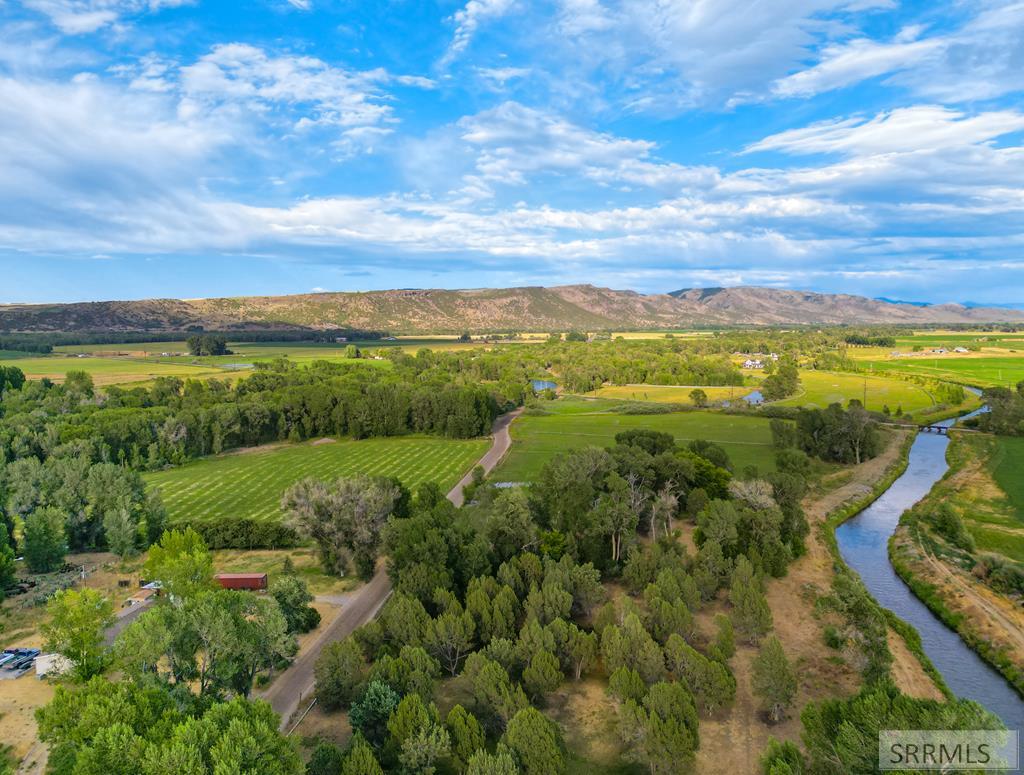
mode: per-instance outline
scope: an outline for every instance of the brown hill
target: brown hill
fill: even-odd
[[[34,305],[0,305],[0,332],[182,331],[194,327],[220,331],[352,327],[414,334],[470,331],[547,330],[625,330],[686,327],[702,325],[919,324],[1024,321],[1024,311],[998,308],[969,308],[958,304],[922,305],[890,302],[843,294],[836,295],[753,287],[686,289],[667,294],[648,294],[583,285],[551,287],[525,287],[505,289],[448,290],[432,289],[183,300],[165,299]]]

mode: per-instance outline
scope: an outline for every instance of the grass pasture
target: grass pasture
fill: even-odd
[[[223,370],[203,365],[192,365],[183,359],[177,363],[132,358],[70,357],[58,355],[4,359],[4,365],[20,368],[29,379],[49,378],[55,382],[62,382],[69,371],[83,371],[92,375],[94,383],[99,386],[150,381],[158,377],[204,378],[229,374]]]
[[[410,489],[425,481],[435,481],[446,491],[455,485],[483,454],[490,444],[489,439],[451,440],[426,437],[403,437],[312,442],[257,448],[204,459],[179,467],[145,475],[147,486],[160,490],[172,524],[184,521],[226,520],[241,517],[277,521],[281,516],[279,505],[282,494],[293,483],[306,477],[325,479],[361,473],[397,477]]]
[[[936,405],[936,401],[924,387],[899,379],[857,374],[806,370],[800,372],[800,388],[796,395],[775,403],[780,405],[824,408],[833,403],[839,403],[845,406],[851,399],[866,400],[866,408],[873,411],[881,411],[886,404],[894,413],[899,405],[907,414]]]
[[[633,401],[649,401],[663,403],[693,404],[690,394],[697,387],[691,386],[638,385],[605,386],[586,395],[593,397]],[[698,388],[703,390],[711,402],[728,400],[732,397],[740,398],[750,392],[750,388],[738,387],[718,387],[702,386]]]
[[[1004,493],[1022,529],[1024,529],[1024,437],[996,437],[997,450],[992,459],[992,473],[997,483]]]
[[[616,434],[629,429],[642,428],[672,433],[680,443],[702,438],[719,443],[727,452],[737,470],[754,464],[763,472],[774,470],[774,456],[768,419],[700,411],[649,415],[627,415],[596,411],[592,413],[553,414],[540,416],[523,415],[511,427],[513,445],[508,455],[490,478],[494,481],[530,481],[535,479],[545,464],[556,455],[571,449],[592,446],[603,447],[613,445]]]
[[[895,359],[860,361],[862,367],[870,368],[877,373],[901,373],[983,387],[996,386],[1012,386],[1024,379],[1024,347],[1021,352],[1015,353],[1008,351],[1001,355],[983,354],[962,354],[924,355]]]

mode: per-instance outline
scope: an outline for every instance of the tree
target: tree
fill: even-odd
[[[610,675],[608,684],[607,691],[620,702],[632,701],[641,702],[647,692],[647,685],[636,671],[626,667],[619,667]]]
[[[446,728],[436,723],[430,723],[421,728],[402,744],[399,760],[404,772],[423,775],[432,775],[436,770],[435,763],[440,759],[446,758],[450,752],[450,738]]]
[[[601,648],[606,670],[613,672],[620,667],[628,667],[637,671],[646,682],[653,683],[663,676],[665,667],[662,650],[645,629],[636,614],[629,614],[621,627],[610,625],[604,628],[601,635]]]
[[[508,488],[496,497],[490,507],[484,526],[484,534],[491,546],[492,555],[498,564],[520,553],[536,542],[537,532],[524,488]]]
[[[106,663],[106,652],[104,646],[105,631],[115,622],[111,601],[96,590],[85,588],[79,591],[71,589],[60,591],[47,603],[47,610],[50,620],[42,625],[41,630],[45,640],[47,650],[58,653],[70,661],[77,676],[84,681],[103,671]]]
[[[341,768],[341,775],[384,775],[384,771],[376,759],[373,749],[362,734],[357,733],[353,738]]]
[[[353,636],[343,640],[330,643],[321,652],[314,667],[317,698],[325,709],[332,710],[346,707],[352,703],[361,689],[365,676],[365,663],[362,651]]]
[[[0,601],[3,601],[4,589],[13,583],[16,577],[16,569],[15,552],[10,544],[8,532],[6,524],[0,521]]]
[[[707,393],[703,390],[698,388],[691,391],[689,395],[692,402],[695,406],[702,408],[707,406],[708,402],[708,398]]]
[[[457,703],[449,712],[446,721],[446,725],[449,732],[451,744],[451,752],[459,769],[466,769],[469,763],[476,753],[484,748],[486,742],[483,728],[474,716]]]
[[[352,707],[349,717],[352,728],[362,734],[370,744],[377,748],[384,744],[387,734],[387,721],[399,703],[399,695],[383,682],[371,681],[363,695]]]
[[[627,746],[627,757],[642,764],[646,764],[652,773],[672,773],[692,770],[692,763],[698,743],[698,722],[692,699],[686,689],[681,684],[659,682],[653,686],[641,704],[629,699],[619,710],[619,734]]]
[[[523,775],[555,775],[566,772],[566,765],[564,749],[556,725],[537,710],[531,707],[520,711],[512,718],[502,739],[517,761]]]
[[[476,752],[470,759],[465,771],[465,775],[519,775],[520,771],[511,752],[504,748],[500,747],[496,753],[491,754],[483,750]]]
[[[481,710],[490,714],[491,718],[486,719],[492,726],[501,729],[506,727],[511,718],[521,709],[528,705],[527,698],[518,684],[513,685],[505,668],[477,651],[467,659],[463,673],[470,680],[475,704]]]
[[[734,700],[736,685],[735,680],[729,670],[722,663],[709,659],[698,652],[677,635],[672,635],[666,646],[666,656],[669,666],[681,682],[685,683],[695,698],[698,705],[708,714],[712,714],[720,708],[730,704]]]
[[[344,573],[346,553],[351,552],[356,570],[361,578],[368,579],[373,573],[378,549],[386,520],[395,510],[403,496],[400,489],[392,480],[360,475],[323,482],[311,478],[302,480],[288,489],[282,498],[282,507],[286,515],[286,524],[303,536],[314,540],[318,546],[321,562],[326,572],[338,574]]]
[[[622,542],[624,537],[634,535],[640,516],[630,505],[628,495],[629,483],[613,471],[608,477],[607,484],[610,492],[601,495],[594,510],[594,529],[603,535],[611,537],[611,561],[617,563],[622,556]]]
[[[736,631],[750,643],[755,645],[772,627],[772,615],[759,580],[755,577],[753,568],[745,556],[740,556],[736,566],[730,591],[730,601],[733,607],[733,618]]]
[[[576,628],[571,633],[568,646],[568,655],[574,676],[577,681],[595,664],[598,650],[598,640],[596,634]]]
[[[772,721],[777,722],[782,719],[785,711],[792,703],[795,697],[797,688],[797,678],[778,639],[773,636],[765,641],[753,663],[752,673],[753,692],[760,698]]]
[[[551,652],[541,650],[534,653],[529,663],[523,672],[523,682],[527,691],[534,699],[538,699],[555,690],[564,678],[558,660]]]
[[[169,594],[178,599],[183,600],[213,588],[213,569],[212,558],[201,536],[189,527],[183,531],[173,530],[164,532],[158,544],[150,548],[143,572],[148,579],[158,581]]]
[[[308,604],[314,599],[305,582],[295,575],[284,574],[275,578],[270,584],[269,593],[276,600],[287,623],[289,633],[307,632],[313,629],[319,624],[320,616],[318,611]]]
[[[24,519],[24,559],[29,570],[35,573],[46,573],[56,571],[63,563],[67,548],[65,529],[65,515],[58,509],[51,507],[43,507],[35,510]]]
[[[138,524],[133,520],[131,512],[127,504],[123,504],[119,507],[108,511],[103,516],[103,529],[109,549],[123,559],[135,555],[138,550]]]
[[[472,646],[475,626],[471,615],[467,612],[450,610],[430,622],[425,637],[426,645],[449,671],[452,676],[456,675],[462,658]]]
[[[341,771],[344,758],[343,752],[336,746],[330,743],[321,741],[316,746],[306,766],[306,775],[338,775]]]

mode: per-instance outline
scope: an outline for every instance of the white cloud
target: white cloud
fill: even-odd
[[[944,148],[968,146],[987,142],[1006,134],[1024,129],[1024,113],[1013,110],[991,111],[972,116],[956,110],[939,106],[914,106],[883,113],[869,120],[858,118],[820,122],[805,128],[789,130],[768,137],[748,147],[747,152],[777,150],[795,154],[834,153],[853,154],[881,154],[895,152],[931,151]]]
[[[812,68],[798,72],[776,81],[771,92],[779,97],[807,97],[853,84],[869,78],[918,66],[922,61],[943,47],[943,42],[935,39],[913,41],[899,40],[888,43],[881,43],[863,38],[824,48],[820,62]]]
[[[454,14],[453,19],[456,25],[453,38],[441,62],[442,66],[450,63],[466,50],[481,24],[502,17],[513,8],[516,0],[469,0],[466,5]]]
[[[288,3],[294,7],[301,10],[311,10],[312,6],[311,0],[287,0]]]
[[[1001,0],[993,3],[968,4],[962,7],[976,13],[955,29],[924,36],[920,27],[905,28],[892,42],[884,43],[861,37],[827,46],[821,51],[816,64],[777,80],[772,91],[777,97],[807,97],[854,84],[873,77],[889,75],[888,84],[907,87],[920,96],[946,102],[958,102],[994,98],[1009,93],[1024,90],[1024,69],[1020,65],[1024,52],[1024,4],[1016,0]]]
[[[116,22],[123,17],[137,14],[147,11],[154,12],[166,7],[174,7],[192,4],[196,0],[22,0],[25,6],[44,14],[65,34],[76,35],[94,32]]]
[[[531,71],[529,68],[516,67],[477,67],[476,71],[480,77],[498,87],[503,88],[508,81],[527,77]]]

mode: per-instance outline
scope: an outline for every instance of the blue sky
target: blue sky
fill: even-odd
[[[684,287],[751,284],[930,301],[1021,302],[1024,290],[1024,1],[902,2],[895,0],[450,0],[252,0],[0,0],[0,301],[216,296],[413,287],[471,287],[584,282],[656,293]]]

